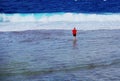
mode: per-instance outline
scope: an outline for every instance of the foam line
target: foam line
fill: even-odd
[[[74,13],[37,13],[35,14],[0,14],[0,21],[3,22],[48,22],[63,21],[73,22],[88,21],[120,21],[120,15],[118,14],[90,14]]]

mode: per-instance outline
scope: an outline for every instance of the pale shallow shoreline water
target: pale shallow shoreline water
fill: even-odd
[[[120,30],[100,30],[78,31],[77,40],[78,41],[74,41],[71,32],[71,30],[31,30],[29,31],[24,31],[4,32],[0,32],[0,81],[120,81],[120,41]]]

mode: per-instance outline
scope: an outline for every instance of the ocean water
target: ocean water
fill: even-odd
[[[120,38],[120,0],[0,0],[0,81],[120,81],[120,42],[119,44]],[[78,29],[77,40],[73,40],[73,35],[72,37],[71,30],[75,27]]]
[[[66,0],[31,0],[33,1],[29,0],[0,0],[0,13],[46,13],[61,12],[67,12],[88,13],[120,13],[120,1],[118,0],[68,0],[70,1]]]
[[[0,31],[20,31],[29,30],[46,29],[54,29],[69,30],[67,29],[71,30],[73,27],[77,27],[78,30],[91,30],[108,29],[120,29],[120,14],[118,13],[114,14],[116,13],[97,14],[93,14],[77,13],[68,13],[60,12],[58,13],[31,13],[27,14],[19,13],[10,14],[2,13],[0,15]]]
[[[87,31],[80,30],[78,31],[77,40],[73,40],[73,37],[71,33],[71,30],[57,30],[53,29],[55,30],[34,30],[22,31],[18,31],[0,32],[0,81],[120,81],[120,42],[119,44],[120,38],[120,31],[119,29],[115,30],[85,30]]]

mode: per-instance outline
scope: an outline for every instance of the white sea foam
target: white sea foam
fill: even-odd
[[[0,14],[0,20],[3,22],[7,22],[5,21],[10,22],[48,22],[63,21],[73,21],[71,22],[78,21],[76,22],[83,21],[120,21],[120,14],[89,14],[75,13],[42,13],[38,14]]]
[[[77,29],[82,30],[88,30],[105,29],[120,29],[120,15],[118,14],[100,14],[102,15],[98,14],[82,14],[78,13],[80,14],[74,13],[50,13],[52,14],[47,13],[44,13],[40,14],[0,14],[0,31],[18,31],[29,30],[46,29],[72,29],[73,27],[77,27]]]
[[[70,30],[74,27],[75,27],[79,30],[91,30],[106,29],[120,29],[120,22],[100,22],[88,21],[88,22],[86,21],[84,22],[49,22],[47,23],[33,22],[28,23],[30,22],[6,22],[0,23],[0,31],[18,31],[31,30],[46,29],[59,29],[66,30]]]

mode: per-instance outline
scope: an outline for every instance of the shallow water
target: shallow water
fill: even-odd
[[[119,44],[120,38],[120,30],[104,30],[78,31],[77,39],[75,42],[71,34],[71,30],[32,30],[30,31],[24,31],[18,32],[20,31],[12,32],[0,32],[0,81],[120,81],[120,49],[120,42]]]

